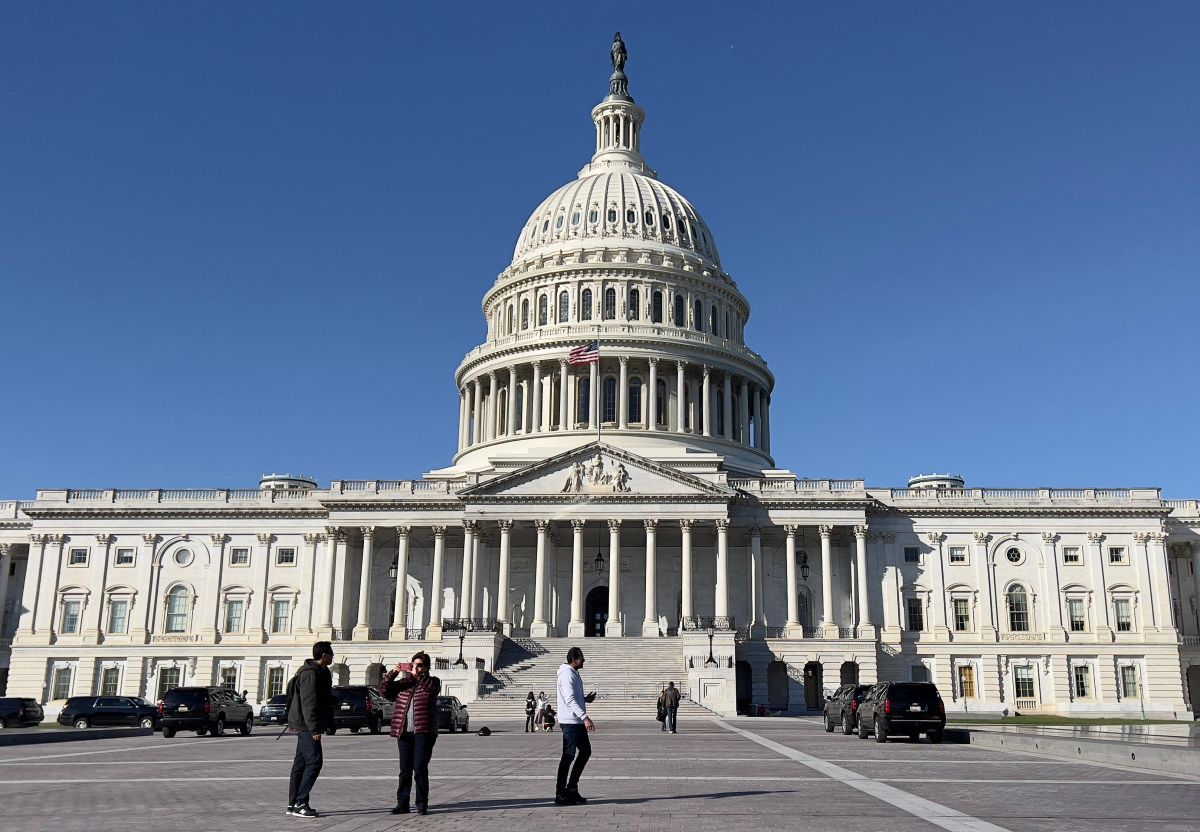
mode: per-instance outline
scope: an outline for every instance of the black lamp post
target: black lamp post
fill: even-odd
[[[808,561],[808,556],[806,550],[801,550],[799,553],[800,569],[802,580],[807,581],[810,573],[810,569]]]
[[[707,633],[709,641],[709,653],[705,663],[705,667],[716,667],[718,664],[713,654],[713,642],[715,633],[715,629],[712,625],[707,628]]]
[[[457,659],[454,663],[454,667],[460,667],[464,669],[468,666],[463,656],[463,647],[465,639],[465,629],[460,629],[458,635],[460,644],[459,647],[459,654]]]
[[[604,568],[604,558],[601,546],[602,535],[598,532],[598,537],[597,552],[593,561],[594,569],[597,574],[603,574]]]

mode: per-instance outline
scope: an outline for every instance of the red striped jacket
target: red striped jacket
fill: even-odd
[[[380,694],[386,698],[394,699],[395,706],[391,723],[391,737],[399,737],[405,733],[409,708],[413,708],[414,720],[414,733],[438,734],[437,698],[440,692],[440,679],[434,676],[410,677],[397,680],[395,671],[391,671],[382,678],[379,688]]]

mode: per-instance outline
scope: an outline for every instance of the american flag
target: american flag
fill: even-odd
[[[572,365],[598,363],[599,359],[599,344],[598,340],[593,340],[585,344],[570,351],[568,358],[568,363]]]

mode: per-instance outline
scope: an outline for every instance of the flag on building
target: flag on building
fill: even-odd
[[[599,344],[598,340],[593,340],[585,344],[570,351],[568,358],[568,363],[572,365],[598,363],[599,359]]]

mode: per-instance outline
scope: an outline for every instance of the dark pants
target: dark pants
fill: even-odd
[[[304,731],[297,735],[297,746],[290,776],[289,791],[289,805],[308,805],[311,791],[323,765],[322,741],[315,740],[311,732]]]
[[[666,707],[666,716],[664,720],[664,729],[672,732],[676,732],[676,725],[677,707]]]
[[[416,785],[416,804],[419,808],[428,806],[429,784],[428,768],[437,738],[437,733],[424,733],[418,734],[406,733],[398,739],[398,746],[400,770],[397,794],[397,805],[410,806],[410,794],[414,778]]]
[[[533,712],[529,712],[526,716],[525,732],[536,732],[535,721],[535,716]]]
[[[564,723],[560,725],[563,738],[563,750],[557,773],[557,793],[561,794],[567,791],[577,790],[580,778],[591,755],[591,748],[589,735],[583,724]]]

